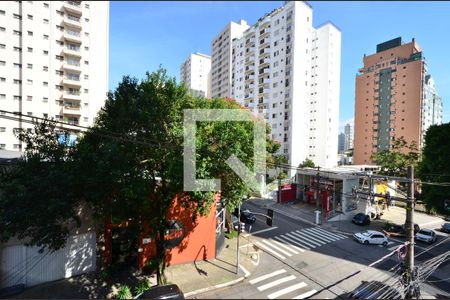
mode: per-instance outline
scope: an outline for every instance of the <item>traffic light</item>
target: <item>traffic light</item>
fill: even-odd
[[[268,209],[267,212],[266,223],[268,226],[272,226],[273,216],[273,211],[272,209]]]

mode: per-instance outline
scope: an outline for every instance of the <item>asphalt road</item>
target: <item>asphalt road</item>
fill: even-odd
[[[241,235],[240,242],[243,253],[249,252],[259,252],[259,264],[255,271],[247,278],[238,284],[198,295],[195,298],[247,298],[252,299],[299,298],[332,299],[351,291],[364,280],[382,279],[389,278],[387,271],[398,264],[400,260],[396,254],[377,262],[403,244],[405,239],[390,239],[388,246],[362,245],[353,240],[351,235],[339,234],[311,224],[290,218],[278,213],[274,212],[273,227],[266,226],[266,217],[256,215],[257,220],[249,229],[251,234],[246,233]],[[424,244],[419,242],[416,247],[417,265],[450,249],[450,239],[446,233],[439,233],[436,243],[431,245]],[[426,294],[450,297],[450,285],[445,281],[431,283],[423,288]],[[448,260],[438,268],[428,280],[433,281],[445,279],[450,273]],[[266,214],[268,209],[262,209],[255,205],[247,204],[247,208],[256,213]],[[374,268],[367,267],[373,263]]]

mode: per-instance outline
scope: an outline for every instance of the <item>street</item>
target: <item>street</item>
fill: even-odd
[[[355,241],[351,235],[333,232],[320,227],[287,217],[275,212],[272,228],[267,226],[264,217],[257,215],[257,220],[251,227],[251,234],[245,233],[240,235],[241,255],[259,253],[258,266],[256,271],[241,282],[232,286],[197,295],[196,298],[260,298],[264,299],[287,298],[298,299],[309,298],[318,299],[343,297],[364,281],[379,280],[396,280],[388,270],[396,266],[400,261],[396,253],[378,262],[382,258],[395,250],[404,243],[404,239],[390,238],[387,246],[375,245],[364,245]],[[431,245],[418,242],[415,248],[417,265],[449,249],[449,243],[448,234],[438,232],[437,242]],[[450,290],[448,282],[440,281],[422,287],[422,295],[426,297],[433,295],[449,296]],[[433,281],[444,279],[449,272],[448,262],[444,262],[427,280]],[[266,209],[248,203],[247,208],[256,213],[267,213]],[[361,226],[361,231],[366,229]]]

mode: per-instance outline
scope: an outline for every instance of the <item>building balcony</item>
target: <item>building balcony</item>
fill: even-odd
[[[246,75],[245,80],[248,81],[254,81],[255,79],[255,74],[249,74],[251,75]]]
[[[252,94],[247,94],[249,95],[245,95],[244,100],[244,101],[252,103],[253,102],[252,100],[254,99],[254,95]]]
[[[268,48],[265,48],[259,51],[259,56],[262,57],[269,55],[270,55],[270,47],[266,47]]]
[[[260,70],[258,71],[259,77],[268,77],[269,75],[269,68],[264,68],[266,69]]]
[[[62,53],[62,54],[67,55],[78,57],[82,57],[81,51],[78,48],[78,50],[67,48],[63,48]]]
[[[255,85],[253,84],[247,84],[249,85],[245,85],[245,90],[248,90],[256,88],[255,87]]]
[[[63,65],[63,69],[66,70],[72,71],[81,72],[81,68],[80,64],[68,64],[66,61]]]
[[[79,87],[81,87],[81,81],[79,80],[72,79],[65,77],[64,79],[63,77],[62,83],[65,85]]]
[[[269,47],[270,45],[270,39],[266,38],[262,40],[261,40],[259,45],[259,49],[266,48],[264,47]]]
[[[63,32],[63,37],[65,40],[80,43],[82,43],[81,33],[76,31],[67,30]]]
[[[81,114],[81,106],[76,106],[65,105],[62,109],[62,114],[67,115],[71,115],[80,116]]]
[[[254,56],[251,56],[245,60],[245,65],[247,65],[255,62],[255,60]]]
[[[64,1],[63,6],[64,10],[67,12],[73,13],[81,15],[82,14],[82,10],[81,3],[78,1]]]
[[[259,39],[260,38],[266,37],[270,35],[270,28],[265,28],[265,29],[260,31]]]
[[[261,89],[263,90],[259,90],[259,94],[261,95],[262,94],[269,94],[270,93],[270,89],[266,88]]]
[[[67,26],[79,29],[83,28],[82,27],[80,20],[80,19],[68,16],[66,17],[64,17],[63,22],[62,20],[63,26]]]
[[[259,64],[260,62],[260,67],[262,67],[264,65],[269,65],[271,61],[270,58],[263,58],[265,59],[260,59]]]
[[[64,91],[62,99],[63,98],[64,99],[70,100],[74,100],[81,101],[81,94],[80,92],[76,93],[78,92],[65,92]]]

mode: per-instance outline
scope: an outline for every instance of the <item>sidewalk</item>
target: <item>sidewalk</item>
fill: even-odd
[[[236,256],[237,238],[230,240],[225,238],[225,244],[223,249],[216,259],[209,261],[202,261],[166,267],[165,273],[168,284],[177,284],[183,292],[186,298],[191,297],[199,293],[234,284],[249,276],[257,268],[258,264],[251,259],[252,252],[247,253],[244,248],[240,248],[240,267],[239,274],[236,275]],[[52,282],[46,283],[25,289],[26,290],[21,293],[10,298],[39,298],[43,299],[62,298],[69,299],[114,298],[120,285],[128,285],[135,296],[134,289],[140,280],[149,279],[151,286],[156,285],[156,275],[145,276],[131,270],[126,272],[120,279],[112,282],[101,280],[98,275],[98,271]],[[241,236],[241,245],[246,243]]]
[[[240,266],[239,274],[236,276],[236,263],[237,255],[236,251],[237,243],[237,238],[232,239],[225,239],[225,246],[217,258],[211,261],[203,261],[167,267],[165,272],[168,283],[177,284],[183,292],[186,297],[191,297],[197,294],[237,283],[243,280],[251,274],[256,269],[257,265],[252,261],[251,254],[246,252],[244,247],[240,249]],[[241,236],[241,245],[244,243]],[[154,284],[157,282],[151,282]]]

